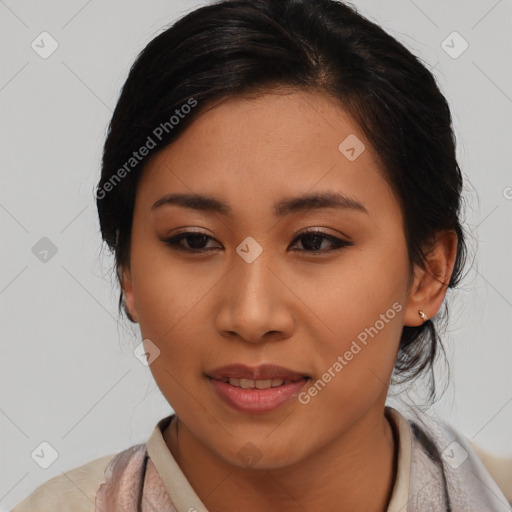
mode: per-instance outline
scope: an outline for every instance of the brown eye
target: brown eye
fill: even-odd
[[[190,252],[211,252],[212,249],[205,248],[205,244],[210,240],[215,240],[215,239],[202,233],[194,232],[183,232],[173,237],[164,239],[162,241],[174,249]],[[180,242],[185,241],[185,245]]]
[[[354,245],[353,243],[341,239],[327,234],[322,231],[316,230],[311,230],[302,233],[293,240],[303,240],[302,245],[304,248],[305,252],[318,253],[324,253],[344,247]],[[329,242],[335,249],[325,250],[320,250],[320,249],[325,241]]]

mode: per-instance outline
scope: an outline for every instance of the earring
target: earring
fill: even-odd
[[[418,312],[420,316],[425,322],[429,320],[428,316],[421,310],[418,310]]]

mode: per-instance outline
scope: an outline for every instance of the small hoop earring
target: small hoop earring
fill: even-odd
[[[418,310],[418,312],[420,316],[425,322],[429,320],[428,316],[421,310]]]

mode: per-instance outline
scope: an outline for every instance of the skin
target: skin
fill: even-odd
[[[453,231],[440,232],[425,269],[414,266],[412,283],[400,206],[381,170],[379,159],[358,125],[334,98],[322,93],[270,90],[265,95],[230,97],[203,111],[178,140],[150,158],[138,186],[133,219],[130,265],[122,270],[122,286],[129,313],[140,326],[143,339],[150,339],[161,352],[149,366],[160,389],[178,417],[163,434],[167,445],[201,500],[210,511],[384,511],[389,503],[396,474],[397,443],[383,409],[403,327],[421,325],[420,308],[431,318],[442,304],[456,255],[456,235]],[[251,415],[235,411],[219,399],[204,373],[234,361],[248,364],[273,363],[311,375],[314,383],[346,351],[360,332],[372,325],[398,301],[402,308],[307,405],[293,399],[275,411]],[[279,219],[273,216],[272,205],[283,198],[320,191],[339,191],[362,202],[369,213],[331,208],[298,212]],[[152,210],[153,203],[169,192],[197,193],[214,196],[229,203],[235,213],[230,217],[169,204]],[[199,231],[210,237],[193,247],[191,238],[180,241],[181,246],[212,249],[210,253],[197,254],[176,250],[161,240],[185,231]],[[356,160],[350,162],[337,147],[350,134],[355,134],[367,147]],[[310,227],[354,244],[337,249],[328,239],[321,239],[316,246],[298,234]],[[248,264],[235,250],[250,235],[263,248],[259,258]],[[250,441],[259,460],[251,467],[236,454]]]

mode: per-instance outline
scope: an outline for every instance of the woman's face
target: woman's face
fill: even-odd
[[[281,467],[299,461],[344,437],[360,438],[379,427],[407,307],[409,269],[401,210],[391,189],[380,172],[376,155],[360,128],[335,100],[326,95],[294,92],[287,94],[267,94],[254,99],[233,97],[202,113],[175,142],[149,160],[138,187],[133,220],[130,268],[122,281],[128,307],[140,326],[155,381],[188,432],[224,461],[241,467],[257,459],[258,467]],[[171,201],[156,203],[169,194],[209,198],[186,205]],[[260,365],[277,365],[286,369],[265,374]],[[226,365],[244,365],[246,373],[239,369],[215,372]],[[347,204],[338,199],[344,196],[354,202]],[[305,234],[306,230],[321,231],[318,235]],[[317,202],[306,198],[318,194]],[[235,380],[221,382],[231,375]]]

